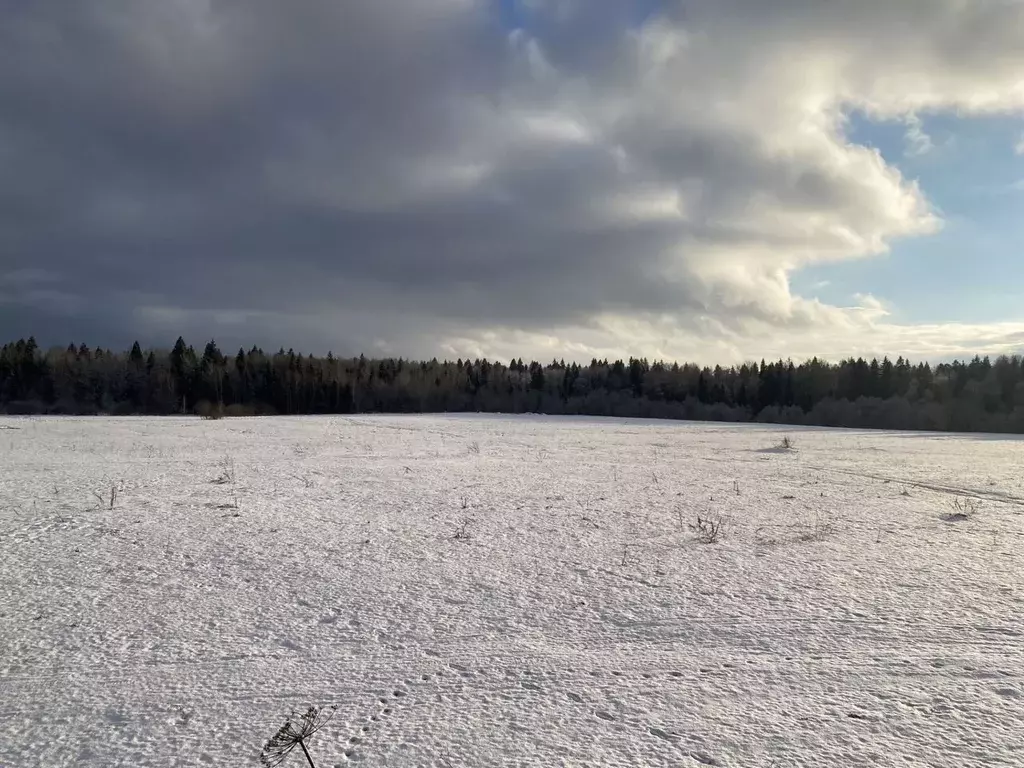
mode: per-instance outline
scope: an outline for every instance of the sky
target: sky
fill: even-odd
[[[632,356],[723,365],[752,359],[902,355],[918,360],[1024,351],[1024,3],[1020,0],[438,0],[89,0],[0,0],[0,336],[34,336],[42,344],[170,346],[180,334],[190,342],[340,354],[588,360]]]

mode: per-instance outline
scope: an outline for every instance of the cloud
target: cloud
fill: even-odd
[[[1024,135],[1023,133],[1015,145],[1014,150],[1016,155],[1024,156]]]
[[[918,157],[929,153],[934,149],[934,145],[930,136],[924,131],[923,124],[919,117],[915,114],[911,114],[906,117],[905,121],[907,128],[905,133],[906,155],[910,157]]]
[[[885,254],[895,239],[933,234],[942,224],[922,190],[874,151],[848,140],[845,117],[851,110],[907,123],[911,148],[925,145],[918,115],[925,112],[1004,113],[1024,107],[1024,13],[1018,3],[907,0],[903,2],[695,0],[649,13],[651,3],[619,4],[613,12],[570,0],[521,2],[512,30],[487,0],[374,1],[100,0],[84,4],[41,0],[6,8],[0,48],[0,273],[29,275],[30,288],[0,287],[0,326],[54,340],[171,342],[176,335],[347,352],[386,348],[405,355],[589,356],[595,350],[723,360],[778,353],[839,355],[869,342],[927,351],[936,344],[929,329],[891,326],[870,307],[832,307],[793,294],[788,275],[806,265]],[[995,336],[974,326],[948,327],[962,342],[999,347],[1014,331]]]

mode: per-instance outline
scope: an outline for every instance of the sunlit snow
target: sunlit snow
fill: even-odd
[[[1019,439],[543,417],[379,416],[206,420],[179,418],[0,419],[0,766],[255,766],[260,748],[292,709],[337,704],[337,716],[308,746],[318,765],[424,766],[914,766],[1017,765],[1024,759],[1024,527],[1024,442]],[[698,517],[722,524],[720,541],[703,544],[694,528]]]

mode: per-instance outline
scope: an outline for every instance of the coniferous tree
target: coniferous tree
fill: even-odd
[[[200,356],[180,337],[170,351],[143,348],[137,343],[123,354],[75,343],[45,351],[31,338],[5,343],[0,350],[0,409],[9,413],[155,413],[192,412],[203,403],[222,405],[231,413],[324,413],[482,410],[729,420],[781,421],[832,426],[1009,431],[1024,432],[1024,360],[1019,356],[981,357],[937,365],[914,364],[904,358],[879,360],[849,359],[833,364],[815,358],[799,364],[783,360],[713,368],[632,358],[627,361],[592,360],[585,366],[554,359],[547,365],[513,359],[507,365],[480,360],[410,362],[403,359],[338,358],[331,353],[322,358],[284,350],[268,356],[256,345],[228,360],[211,339]]]
[[[135,366],[140,366],[143,362],[143,356],[141,348],[138,341],[135,341],[129,354],[129,362]]]

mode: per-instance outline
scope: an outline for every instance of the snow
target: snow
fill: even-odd
[[[81,418],[0,419],[0,766],[254,766],[261,747],[291,709],[337,704],[336,718],[308,745],[318,765],[413,766],[929,766],[1018,765],[1024,760],[1024,627],[1022,623],[1024,441],[1004,438],[543,417],[379,416],[226,420]],[[705,545],[689,529],[698,516],[724,520],[724,539]],[[977,499],[969,520],[953,516],[956,499]],[[778,449],[783,434],[794,440],[794,450]]]

